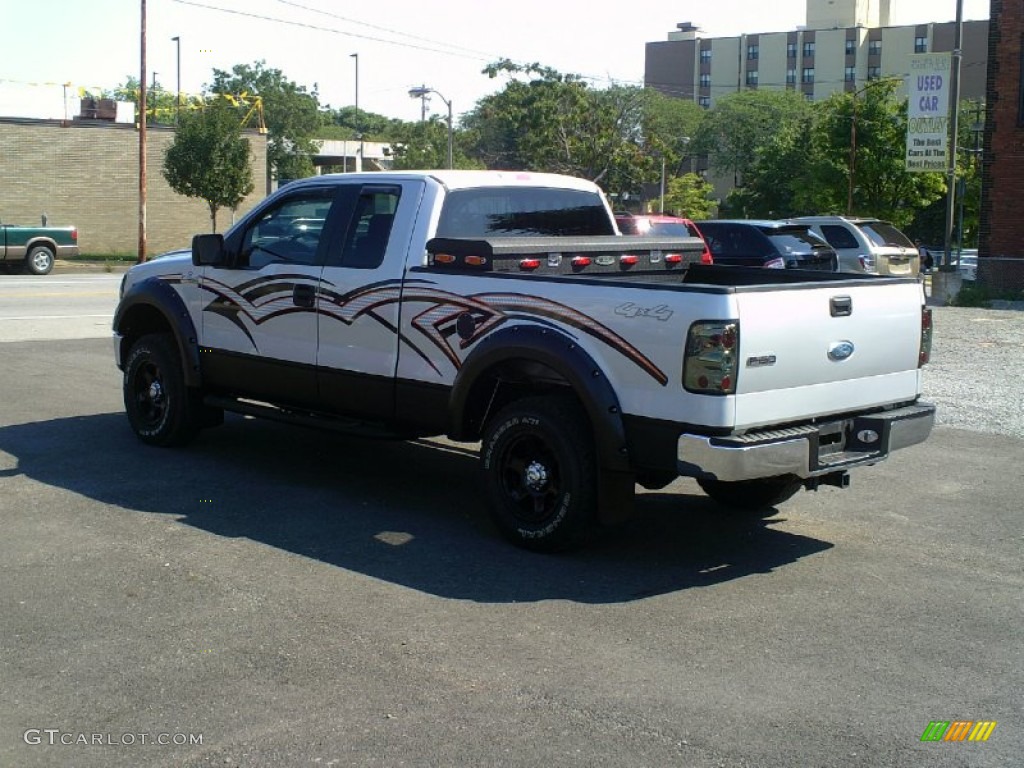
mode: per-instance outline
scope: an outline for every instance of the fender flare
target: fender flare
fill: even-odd
[[[523,359],[538,362],[555,371],[565,379],[579,398],[592,424],[597,456],[602,469],[618,472],[630,472],[630,460],[620,404],[616,392],[600,367],[586,350],[564,332],[540,326],[520,324],[495,331],[482,339],[458,370],[449,399],[450,435],[454,438],[465,437],[471,428],[466,419],[467,405],[474,386],[485,371],[505,361]]]
[[[198,337],[186,304],[170,282],[159,277],[150,277],[133,284],[119,302],[113,321],[114,332],[124,335],[124,327],[133,311],[141,307],[147,307],[160,313],[170,327],[180,354],[186,387],[201,387],[201,373]],[[122,350],[121,360],[125,359],[127,350]]]

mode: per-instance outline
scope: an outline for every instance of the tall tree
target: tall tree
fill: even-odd
[[[746,183],[756,161],[758,149],[769,143],[773,137],[791,123],[808,119],[812,106],[802,95],[794,91],[776,90],[744,90],[721,97],[702,122],[693,150],[708,156],[711,169],[717,173],[734,175],[738,186]]]
[[[917,212],[943,196],[947,185],[942,174],[907,172],[905,158],[905,141],[907,126],[907,101],[895,98],[896,80],[880,80],[856,94],[835,94],[821,104],[820,128],[823,132],[822,165],[822,194],[827,195],[834,208],[846,209],[852,181],[852,214],[870,215],[889,220],[902,228],[910,224]],[[843,201],[841,208],[834,203],[837,199]]]
[[[318,150],[313,140],[322,122],[316,90],[310,92],[285,77],[281,70],[268,68],[263,60],[250,65],[235,65],[230,72],[214,69],[214,79],[210,88],[214,93],[242,100],[247,104],[257,97],[262,100],[263,112],[268,134],[268,161],[275,177],[280,180],[288,180],[313,175],[311,156]]]
[[[234,209],[254,187],[251,170],[249,142],[241,135],[239,111],[225,99],[221,98],[211,103],[206,109],[182,114],[173,144],[166,150],[162,174],[177,194],[203,199],[209,207],[212,231],[216,232],[216,218],[218,210],[223,207]]]

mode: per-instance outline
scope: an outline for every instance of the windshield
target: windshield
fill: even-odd
[[[888,222],[876,221],[874,222],[864,222],[857,224],[872,244],[880,246],[908,247],[913,249],[914,245],[911,240],[899,230]]]
[[[442,210],[436,235],[440,237],[531,236],[562,236],[615,235],[613,224],[601,197],[597,193],[575,190],[530,187],[488,188],[455,190],[447,195]]]

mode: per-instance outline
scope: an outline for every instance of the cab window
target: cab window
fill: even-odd
[[[359,195],[343,246],[341,264],[346,267],[368,269],[378,268],[383,261],[389,240],[400,195],[400,189],[396,187],[382,187],[380,188],[364,188]]]
[[[327,190],[308,190],[285,199],[266,211],[248,226],[242,237],[238,266],[258,269],[273,263],[312,265],[318,264],[321,240],[331,203],[331,192]]]

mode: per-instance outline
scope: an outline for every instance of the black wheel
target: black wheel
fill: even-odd
[[[124,402],[130,425],[139,439],[148,444],[160,446],[182,445],[192,439],[199,430],[200,408],[196,394],[189,391],[185,385],[181,363],[172,337],[168,334],[152,334],[140,338],[132,347],[125,364],[123,390]]]
[[[578,544],[595,518],[597,492],[597,467],[590,425],[579,405],[573,399],[562,397],[536,397],[513,402],[487,423],[482,445],[482,460],[492,516],[501,532],[515,544],[536,551],[559,551]]]
[[[705,479],[698,479],[698,483],[707,495],[718,503],[731,509],[751,513],[767,513],[766,516],[773,513],[773,507],[784,502],[793,496],[802,486],[801,480],[790,476],[782,476],[752,480],[729,482]]]
[[[49,248],[45,246],[37,246],[30,249],[26,258],[25,264],[28,271],[36,275],[46,275],[53,269],[55,257],[53,251]]]

